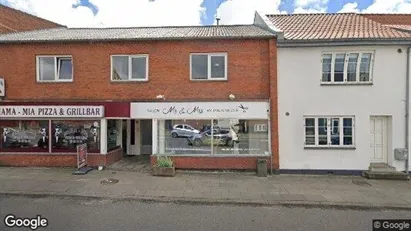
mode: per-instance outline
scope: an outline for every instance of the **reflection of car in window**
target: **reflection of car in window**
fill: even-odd
[[[171,131],[171,135],[173,138],[184,137],[190,137],[196,134],[200,133],[200,131],[187,124],[177,124],[173,126],[173,130]]]
[[[201,132],[208,131],[206,130],[211,130],[211,125],[204,125],[200,131]],[[222,128],[216,125],[215,126],[214,124],[213,129],[221,130]]]
[[[207,130],[201,133],[188,137],[188,145],[200,146],[205,145],[211,145],[211,142],[213,142],[213,145],[220,146],[218,145],[228,146],[232,147],[234,144],[239,142],[236,133],[233,137],[233,131],[229,130],[219,129],[214,129],[212,134],[211,135],[211,130]]]

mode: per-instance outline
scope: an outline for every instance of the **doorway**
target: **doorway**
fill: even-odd
[[[112,170],[121,171],[125,171],[150,172],[150,157],[152,153],[152,120],[141,120],[129,119],[127,120],[123,120],[122,135],[122,143],[124,152],[122,159],[108,166],[108,169]]]
[[[132,156],[137,155],[152,155],[152,120],[138,120],[132,119],[127,121],[127,137],[126,141],[128,145],[127,146],[127,154]]]
[[[388,155],[389,139],[388,130],[389,132],[388,126],[389,128],[388,121],[388,117],[384,116],[372,116],[370,119],[370,146],[372,154],[371,159],[371,163],[381,163],[388,164]]]

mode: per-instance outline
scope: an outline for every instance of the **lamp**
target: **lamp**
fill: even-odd
[[[165,96],[160,94],[161,95],[157,95],[156,98],[157,99],[161,99],[165,100]]]
[[[231,100],[234,100],[235,99],[235,95],[231,94],[227,97]]]

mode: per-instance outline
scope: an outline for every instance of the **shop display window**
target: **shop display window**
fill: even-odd
[[[86,143],[87,145],[88,152],[99,152],[100,146],[100,125],[99,121],[90,121],[78,120],[76,121],[52,121],[52,152],[76,152],[77,145]]]
[[[108,151],[116,149],[116,148],[121,146],[121,141],[122,137],[118,137],[120,136],[120,129],[118,126],[121,121],[117,120],[107,120],[107,149]]]
[[[158,120],[158,142],[157,153],[169,155],[187,154],[224,155],[240,155],[245,154],[268,155],[270,142],[269,141],[268,120],[250,120],[228,119],[216,119],[212,120]]]
[[[48,152],[49,150],[48,144],[49,134],[49,120],[1,120],[0,125],[2,133],[2,137],[0,143],[0,151],[5,152]]]

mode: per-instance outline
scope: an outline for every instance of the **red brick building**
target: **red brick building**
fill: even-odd
[[[63,26],[53,22],[37,17],[9,7],[0,4],[0,34],[17,32],[44,29],[50,28],[63,27]]]
[[[152,155],[152,163],[160,155],[172,156],[177,168],[192,169],[255,169],[258,158],[268,159],[268,168],[278,169],[276,53],[276,38],[272,33],[255,25],[231,26],[80,29],[57,28],[33,32],[7,34],[0,37],[0,75],[5,81],[5,94],[0,102],[0,128],[3,134],[0,144],[0,164],[19,166],[76,166],[76,144],[87,143],[89,154],[89,164],[96,166],[110,164],[126,155]]]

